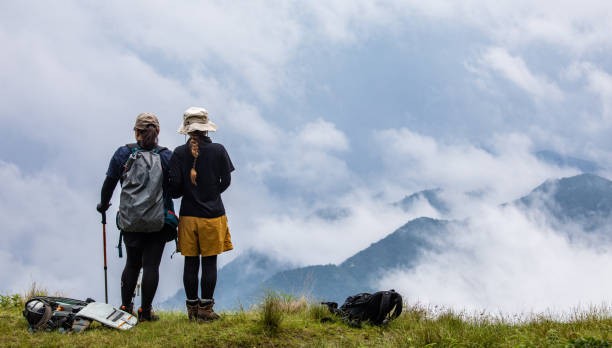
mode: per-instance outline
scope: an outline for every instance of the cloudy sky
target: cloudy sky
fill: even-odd
[[[71,297],[103,297],[102,227],[95,208],[109,159],[116,148],[133,140],[132,125],[138,112],[156,112],[161,123],[160,143],[172,149],[186,139],[176,133],[184,110],[190,106],[204,106],[220,129],[212,138],[226,146],[236,167],[232,186],[224,196],[236,249],[220,258],[222,265],[249,247],[300,265],[340,262],[413,218],[432,211],[427,207],[407,213],[395,210],[388,205],[416,191],[437,187],[457,193],[453,217],[462,218],[492,206],[518,198],[546,179],[577,174],[576,168],[561,168],[539,161],[534,152],[548,150],[598,163],[601,176],[612,177],[607,160],[612,154],[612,6],[603,1],[495,1],[430,1],[252,1],[227,4],[222,2],[110,1],[1,1],[0,6],[0,80],[3,85],[0,106],[0,216],[4,222],[0,246],[0,293],[24,292],[33,283]],[[404,286],[412,298],[458,306],[492,306],[500,287],[482,287],[482,296],[475,299],[460,295],[471,291],[458,283],[453,295]],[[181,286],[182,256],[170,258],[171,244],[164,255],[158,301],[174,293]],[[570,250],[560,242],[553,252],[532,256],[543,265],[560,255],[568,264],[588,266],[592,260],[611,263],[607,255]],[[112,302],[119,299],[119,278],[123,262],[116,255],[117,230],[108,224],[109,288]],[[579,297],[556,297],[547,304],[547,287],[538,283],[540,267],[525,275],[545,306],[568,307],[580,301]],[[433,289],[444,280],[444,260],[434,260],[402,280],[413,280],[435,270],[425,284]],[[471,254],[481,242],[507,246],[484,222],[476,227]],[[507,218],[523,233],[526,226],[519,217],[492,211],[488,224]],[[495,253],[479,254],[479,264],[466,262],[461,268],[466,274],[495,258]],[[349,211],[342,220],[329,221],[320,217],[319,211]],[[465,192],[478,192],[478,202],[464,203]],[[563,268],[580,275],[596,273],[576,266]],[[522,237],[543,239],[543,228],[530,228],[535,232]],[[523,267],[506,260],[498,265],[517,271]],[[497,272],[483,272],[487,282],[500,280]],[[601,293],[584,295],[591,301],[606,300]],[[508,295],[504,308],[511,308],[518,299]],[[512,280],[520,283],[525,270]]]

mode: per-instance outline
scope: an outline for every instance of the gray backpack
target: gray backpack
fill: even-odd
[[[149,151],[143,150],[135,144],[127,144],[132,152],[126,164],[122,179],[119,209],[117,220],[117,225],[122,232],[158,232],[163,228],[165,217],[162,185],[163,181],[163,171],[159,152],[166,148],[158,147]]]

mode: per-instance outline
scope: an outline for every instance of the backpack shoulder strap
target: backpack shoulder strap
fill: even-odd
[[[391,292],[387,291],[383,291],[385,292],[382,292],[381,297],[378,315],[377,314],[376,321],[378,323],[383,323],[387,314],[389,313],[392,308],[391,306],[390,308],[391,300]]]
[[[403,307],[403,300],[401,295],[393,290],[391,290],[391,301],[392,305],[395,305],[395,308],[390,318],[392,319],[396,318],[401,314]]]
[[[130,149],[131,153],[134,153],[138,151],[142,151],[143,149],[136,143],[130,143],[125,145]],[[168,149],[169,148],[165,147],[157,145],[152,151],[157,154],[163,151]]]
[[[140,146],[136,143],[128,143],[130,144],[126,144],[126,148],[127,146],[129,150],[130,148],[130,152],[133,153],[138,151],[141,150]]]
[[[402,296],[393,290],[382,292],[378,317],[376,318],[378,323],[382,324],[386,324],[390,320],[394,319],[400,315],[402,311]]]

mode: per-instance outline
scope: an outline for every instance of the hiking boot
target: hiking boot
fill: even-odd
[[[138,309],[138,321],[140,322],[151,321],[155,321],[159,320],[159,316],[157,316],[151,308],[145,310],[142,307]]]
[[[199,305],[198,308],[197,313],[197,317],[199,320],[206,321],[211,321],[215,320],[220,319],[220,316],[216,313],[213,311],[214,300],[210,299],[211,300],[202,300]]]
[[[136,314],[133,309],[133,303],[129,305],[121,305],[119,309],[130,314],[134,316],[136,316]]]
[[[188,317],[190,321],[197,320],[198,316],[199,300],[187,300],[186,303]]]

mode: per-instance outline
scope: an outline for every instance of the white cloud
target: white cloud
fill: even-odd
[[[152,3],[146,2],[128,5],[122,2],[114,2],[96,6],[96,11],[100,17],[95,21],[99,26],[111,22],[115,29],[107,31],[113,40],[141,53],[144,59],[154,64],[157,59],[168,60],[174,63],[163,73],[172,74],[172,68],[182,69],[184,65],[197,66],[206,72],[211,72],[214,65],[223,67],[224,74],[231,74],[249,85],[253,93],[266,100],[273,100],[276,90],[285,84],[285,75],[282,68],[292,56],[301,38],[302,29],[291,14],[293,7],[288,3],[278,3],[272,6],[264,2],[255,1],[241,4],[222,4],[213,2],[181,3],[168,4],[163,2]]]
[[[314,2],[305,2],[298,5],[303,11],[309,15],[314,23],[311,24],[307,22],[305,25],[311,25],[315,28],[314,33],[319,36],[336,43],[353,43],[367,38],[372,31],[383,27],[387,30],[395,28],[400,21],[402,16],[406,14],[401,8],[401,2],[390,1],[386,2],[358,1],[342,1]]]
[[[355,190],[349,194],[324,201],[320,201],[310,204],[306,202],[292,202],[297,205],[286,212],[253,217],[251,230],[256,232],[250,235],[243,235],[244,241],[256,249],[275,256],[280,259],[287,260],[300,265],[339,263],[383,237],[403,224],[407,220],[417,216],[404,213],[399,209],[390,207],[388,203],[375,197],[372,193],[366,190]],[[327,220],[320,217],[316,214],[316,210],[333,211],[339,208],[348,210],[348,216],[341,217],[337,220]]]
[[[505,49],[498,47],[494,47],[488,49],[484,54],[482,59],[484,64],[500,74],[505,78],[509,80],[520,88],[524,90],[537,100],[548,100],[559,101],[563,99],[563,93],[555,83],[549,81],[545,77],[534,75],[527,66],[522,58],[510,55]]]
[[[386,277],[378,284],[383,288],[394,288],[402,293],[409,302],[420,302],[462,310],[476,311],[485,310],[493,315],[519,313],[524,314],[550,312],[560,314],[572,308],[601,304],[612,290],[612,282],[601,276],[601,270],[612,267],[612,256],[606,252],[598,252],[577,244],[570,244],[566,238],[548,227],[539,220],[530,220],[513,207],[500,208],[489,208],[475,212],[473,219],[437,241],[439,251],[426,254],[415,269],[408,271],[397,270]]]
[[[342,157],[342,153],[349,150],[349,144],[346,135],[333,124],[323,119],[319,119],[305,124],[295,130],[276,133],[275,142],[267,144],[258,143],[245,163],[246,167],[250,172],[248,176],[252,175],[259,179],[259,185],[262,181],[273,179],[280,180],[286,188],[302,193],[331,196],[352,187],[357,179]]]
[[[612,75],[606,71],[598,67],[591,63],[585,62],[580,62],[574,64],[567,69],[566,74],[569,79],[578,81],[582,79],[586,80],[586,87],[588,91],[599,98],[601,103],[601,119],[595,119],[590,126],[591,130],[595,131],[603,126],[610,127],[612,124]]]
[[[399,182],[410,187],[436,187],[453,190],[460,193],[477,192],[484,193],[484,198],[487,202],[498,204],[513,200],[523,195],[540,183],[549,178],[571,175],[575,171],[553,167],[540,162],[532,155],[531,142],[525,135],[511,134],[494,137],[491,146],[491,152],[468,143],[447,144],[404,128],[374,132],[374,138],[383,157],[385,177],[384,181]]]
[[[50,291],[75,292],[80,295],[93,297],[102,293],[103,285],[102,228],[94,209],[89,209],[89,214],[82,212],[83,207],[91,206],[91,198],[73,190],[60,176],[53,174],[24,175],[13,165],[0,161],[0,182],[2,195],[0,197],[0,215],[4,222],[2,258],[4,262],[0,268],[0,276],[3,280],[0,291],[5,292],[25,292],[33,282],[48,288]]]
[[[561,47],[578,56],[590,51],[597,50],[603,46],[609,47],[612,42],[610,36],[606,34],[612,27],[610,4],[604,1],[594,0],[582,1],[579,7],[572,1],[500,1],[485,3],[478,1],[454,1],[440,0],[438,1],[411,1],[406,6],[408,10],[426,17],[446,21],[453,21],[477,28],[481,32],[492,39],[498,45],[515,48],[524,47],[531,44],[544,43]]]
[[[346,151],[349,147],[349,143],[345,134],[338,130],[333,123],[331,123],[322,119],[318,119],[313,122],[308,123],[301,129],[297,135],[297,139],[306,147],[312,147],[324,150]]]

